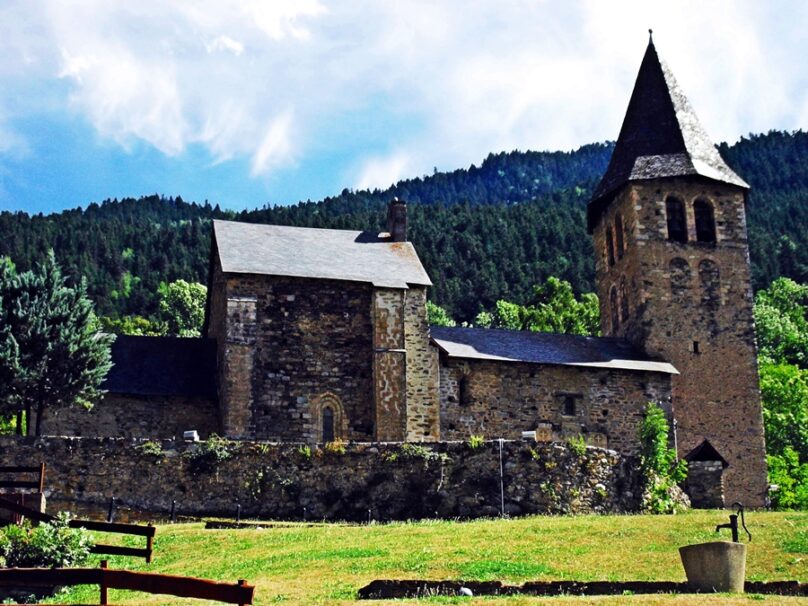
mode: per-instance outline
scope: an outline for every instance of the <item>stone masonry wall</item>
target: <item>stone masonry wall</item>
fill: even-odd
[[[440,381],[441,399],[441,437],[446,440],[463,440],[474,434],[483,435],[488,438],[521,438],[521,432],[540,429],[540,439],[551,440],[583,435],[588,442],[606,446],[624,454],[635,454],[638,449],[638,433],[644,407],[648,401],[667,402],[670,397],[670,376],[662,373],[581,368],[565,366],[450,359],[442,361]],[[573,399],[574,415],[565,414],[565,401]]]
[[[227,331],[228,349],[234,335],[255,335],[248,345],[252,363],[234,364],[238,372],[226,376],[235,386],[246,384],[251,388],[249,435],[256,438],[283,441],[319,441],[322,432],[317,412],[324,402],[336,409],[334,414],[340,421],[335,428],[337,437],[350,440],[369,440],[373,438],[374,415],[373,410],[373,334],[371,318],[372,287],[366,284],[338,281],[251,275],[227,275]],[[240,309],[238,301],[255,299],[255,317],[237,313]],[[226,351],[225,365],[239,358]]]
[[[116,394],[106,394],[102,401],[89,410],[79,406],[49,410],[43,420],[43,435],[56,435],[102,437],[118,437],[164,439],[181,438],[185,430],[197,430],[202,438],[206,438],[212,433],[219,432],[216,402],[212,400],[174,396],[136,396]]]
[[[744,194],[740,189],[700,179],[669,179],[633,184],[623,189],[605,212],[594,231],[596,271],[604,334],[624,336],[653,355],[671,362],[681,374],[672,379],[672,410],[677,423],[678,449],[682,457],[707,439],[730,464],[723,474],[727,502],[740,501],[749,506],[763,506],[767,485],[764,439],[758,379]],[[685,203],[688,243],[668,241],[665,200],[670,195]],[[715,209],[716,243],[697,242],[693,204],[696,199],[705,200]],[[625,228],[626,253],[611,266],[607,260],[605,225],[614,225],[616,214],[620,212]],[[626,297],[628,317],[614,328],[611,294],[613,286]]]
[[[405,439],[407,412],[407,395],[406,386],[407,356],[404,340],[404,300],[407,294],[404,289],[378,289],[373,290],[373,339],[374,353],[373,364],[375,395],[375,439],[382,441],[401,441]]]
[[[443,438],[440,433],[439,378],[438,356],[435,348],[431,346],[426,310],[426,287],[412,287],[405,292],[404,322],[405,336],[405,345],[407,353],[407,440],[416,442],[423,441],[436,441]]]
[[[218,464],[201,455],[205,445],[168,441],[157,444],[121,439],[1,437],[0,442],[0,465],[47,463],[46,492],[49,513],[64,509],[96,518],[104,517],[109,499],[114,496],[120,508],[117,520],[166,518],[175,499],[180,515],[234,515],[237,502],[242,508],[242,516],[287,519],[367,520],[369,515],[379,521],[439,517],[443,518],[493,516],[500,514],[502,480],[506,514],[613,512],[636,511],[639,493],[634,463],[611,451],[593,448],[575,452],[561,445],[542,445],[531,442],[503,442],[488,442],[475,449],[464,443],[440,443],[429,446],[409,444],[353,444],[343,453],[314,449],[309,455],[297,445],[237,442],[224,445],[229,457]],[[504,472],[500,479],[500,455]]]

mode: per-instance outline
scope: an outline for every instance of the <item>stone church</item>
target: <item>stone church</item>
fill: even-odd
[[[724,163],[665,65],[649,41],[611,161],[587,208],[588,228],[594,239],[603,338],[488,329],[428,327],[426,309],[429,278],[407,236],[407,205],[395,199],[388,208],[387,232],[373,233],[214,221],[204,339],[118,337],[105,400],[90,412],[56,411],[45,422],[48,433],[173,437],[190,430],[242,439],[301,442],[466,440],[470,435],[519,439],[527,432],[544,442],[582,435],[588,443],[635,455],[642,410],[649,400],[661,404],[673,420],[677,452],[690,461],[690,483],[702,505],[763,504],[767,483],[745,215],[747,184]]]

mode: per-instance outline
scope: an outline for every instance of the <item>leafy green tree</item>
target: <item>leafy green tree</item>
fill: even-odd
[[[784,364],[794,364],[808,370],[808,284],[799,284],[788,278],[778,278],[768,288],[757,293],[755,301],[754,312],[760,359],[765,363]]]
[[[439,306],[431,301],[427,301],[426,305],[427,311],[427,318],[428,324],[433,326],[450,327],[456,326],[455,322],[445,309]]]
[[[683,460],[678,460],[675,449],[669,446],[669,425],[662,408],[650,401],[646,407],[640,429],[640,468],[645,483],[642,506],[643,510],[653,513],[675,513],[680,507],[673,494],[677,489],[677,484],[683,481],[687,474],[687,463]]]
[[[529,304],[525,306],[502,300],[497,301],[492,316],[492,326],[520,330],[589,335],[599,335],[599,306],[597,296],[592,293],[584,293],[580,299],[576,299],[571,284],[564,280],[551,276],[546,281],[544,285],[534,287],[534,295]],[[488,321],[488,317],[480,317],[484,321]]]
[[[761,393],[764,406],[763,412],[767,449],[770,454],[781,454],[788,448],[792,448],[802,462],[808,463],[808,371],[789,364],[763,364],[760,369],[760,381]]]
[[[183,280],[178,280],[167,285],[161,284],[159,305],[161,315],[167,326],[167,334],[184,337],[200,337],[204,318],[207,290],[205,286],[199,283],[190,283]]]
[[[31,412],[36,412],[35,434],[40,436],[43,418],[48,408],[81,404],[90,405],[101,396],[100,386],[111,365],[110,346],[114,337],[96,332],[92,304],[86,294],[86,287],[83,281],[75,288],[67,286],[51,250],[44,263],[31,270],[19,274],[9,263],[4,263],[0,272],[0,291],[2,298],[0,309],[0,325],[6,326],[6,344],[15,343],[2,348],[0,366],[14,369],[10,381],[0,384],[0,400],[7,406],[24,412],[30,429]]]
[[[163,322],[157,321],[137,315],[132,316],[124,316],[120,318],[113,318],[102,316],[99,320],[100,327],[105,332],[122,335],[141,336],[161,336],[165,335],[167,331],[167,325]]]
[[[808,285],[799,283],[787,278],[778,278],[768,288],[757,293],[754,309],[760,356],[760,381],[769,469],[769,481],[780,489],[772,495],[773,504],[779,508],[808,508]]]
[[[788,445],[780,454],[767,456],[770,483],[777,486],[777,490],[772,493],[772,505],[779,509],[808,509],[808,462],[801,462],[798,453]]]

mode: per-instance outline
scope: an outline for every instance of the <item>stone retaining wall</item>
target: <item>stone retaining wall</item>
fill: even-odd
[[[104,516],[109,498],[114,496],[121,507],[144,516],[165,517],[176,499],[179,514],[199,516],[234,515],[237,502],[244,517],[367,521],[369,516],[378,521],[429,518],[468,518],[499,515],[501,506],[500,477],[500,442],[487,442],[476,448],[461,442],[426,445],[402,444],[360,444],[323,448],[251,442],[225,442],[213,449],[206,448],[211,443],[156,442],[107,438],[28,438],[0,437],[0,465],[47,463],[46,493],[49,511],[66,509],[86,515]],[[578,449],[559,444],[507,441],[501,445],[505,512],[509,515],[540,513],[624,512],[637,510],[639,491],[632,461],[612,451],[595,448]]]

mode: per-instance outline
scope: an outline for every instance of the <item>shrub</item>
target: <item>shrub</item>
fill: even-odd
[[[138,450],[141,454],[150,456],[154,456],[158,457],[163,455],[162,445],[158,442],[152,441],[147,441],[135,447],[137,451]]]
[[[653,402],[647,404],[640,430],[640,468],[643,476],[644,486],[641,508],[645,511],[653,513],[675,513],[683,507],[675,497],[675,493],[679,490],[677,484],[683,481],[687,474],[687,461],[678,461],[675,450],[668,446],[669,426],[663,410]]]
[[[192,450],[186,452],[185,456],[189,458],[191,471],[195,473],[202,472],[211,472],[221,463],[231,458],[233,454],[232,449],[233,445],[232,442],[221,437],[216,434],[211,434],[209,438],[203,442],[201,442]]]
[[[325,444],[324,449],[326,453],[338,455],[342,455],[346,454],[347,450],[347,442],[338,438],[334,440]]]
[[[38,567],[51,568],[80,566],[86,562],[93,544],[88,532],[82,529],[69,528],[69,513],[60,513],[55,521],[33,527],[27,521],[21,526],[11,525],[0,530],[0,552],[7,567]]]
[[[586,449],[587,447],[585,439],[582,435],[578,434],[580,435],[569,437],[567,440],[567,445],[570,451],[572,452],[580,458],[586,454]]]
[[[403,457],[410,459],[421,459],[427,464],[432,461],[443,463],[447,463],[452,459],[445,453],[440,453],[424,445],[411,443],[403,443],[400,448],[400,452]]]
[[[484,444],[485,439],[483,435],[471,435],[468,440],[468,446],[473,450],[481,448]]]

